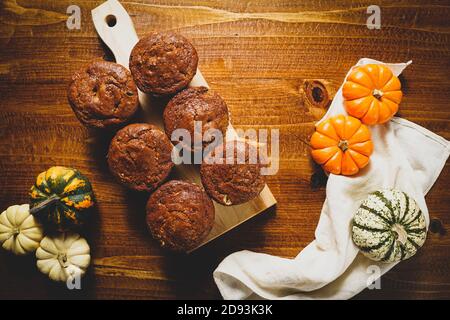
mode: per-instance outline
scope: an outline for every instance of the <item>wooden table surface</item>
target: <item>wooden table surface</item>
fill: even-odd
[[[33,257],[19,258],[0,252],[0,298],[221,298],[212,278],[212,272],[223,258],[234,251],[246,249],[292,258],[312,240],[325,194],[324,182],[320,179],[311,179],[317,170],[311,162],[307,143],[315,124],[326,110],[306,104],[302,91],[304,80],[318,79],[329,83],[329,88],[336,89],[343,80],[346,72],[362,56],[389,62],[414,61],[401,78],[405,94],[399,114],[450,140],[450,7],[448,1],[382,1],[381,6],[381,31],[366,28],[367,8],[373,1],[352,1],[276,0],[237,1],[233,0],[153,0],[121,1],[132,17],[140,37],[151,30],[175,30],[190,38],[196,47],[200,58],[199,66],[212,88],[226,100],[231,111],[235,128],[276,128],[280,130],[280,169],[277,175],[268,177],[268,184],[278,201],[277,208],[264,213],[189,256],[175,256],[162,251],[147,233],[144,222],[146,195],[129,192],[116,183],[108,172],[105,160],[109,137],[90,133],[77,120],[67,103],[66,89],[71,73],[95,58],[112,60],[112,56],[100,42],[91,21],[90,11],[102,1],[82,1],[2,0],[0,11],[0,208],[29,202],[27,193],[37,174],[54,165],[77,167],[91,179],[98,199],[98,212],[87,233],[93,252],[93,263],[81,290],[70,291],[49,281],[36,270]],[[426,197],[433,225],[424,248],[413,258],[396,267],[381,279],[382,290],[366,290],[356,298],[450,298],[450,238],[446,230],[450,224],[450,167],[448,161],[435,185]],[[66,26],[66,8],[74,2],[81,7],[82,21],[80,30],[68,30]]]

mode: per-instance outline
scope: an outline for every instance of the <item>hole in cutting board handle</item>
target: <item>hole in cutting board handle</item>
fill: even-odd
[[[108,15],[107,17],[106,15],[105,21],[109,27],[114,27],[117,23],[117,19],[115,15]]]

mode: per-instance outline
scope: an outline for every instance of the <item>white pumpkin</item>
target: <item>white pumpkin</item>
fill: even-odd
[[[90,263],[90,248],[86,240],[76,233],[62,233],[55,236],[46,236],[41,242],[39,247],[36,252],[37,262],[38,269],[43,273],[48,275],[51,280],[58,281],[62,281],[66,282],[68,279],[72,279],[78,276],[83,276]]]
[[[24,255],[35,251],[39,246],[39,244],[43,237],[43,228],[29,211],[29,204],[24,204],[22,205],[14,205],[9,207],[0,214],[0,242],[3,248],[17,255]]]

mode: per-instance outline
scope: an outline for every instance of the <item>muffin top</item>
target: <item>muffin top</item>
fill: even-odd
[[[134,116],[138,109],[139,102],[137,88],[131,76],[131,73],[124,67],[116,63],[104,61],[95,61],[77,72],[73,75],[68,90],[68,100],[75,114],[82,124],[92,128],[109,128],[116,127],[127,122]]]
[[[237,205],[251,200],[259,195],[265,185],[265,180],[261,173],[262,164],[257,155],[257,149],[254,145],[244,141],[230,141],[220,145],[214,149],[204,158],[200,171],[202,183],[206,191],[214,200],[223,205]]]
[[[168,176],[174,164],[171,159],[171,154],[172,146],[165,133],[154,126],[147,124],[140,123],[136,124],[131,124],[118,131],[111,142],[107,158],[109,167],[114,176],[122,183],[129,188],[139,191],[152,191],[158,187]]]
[[[198,62],[198,56],[196,51],[192,44],[185,38],[178,34],[170,32],[153,32],[144,37],[136,44],[131,53],[130,58],[130,70],[137,85],[142,92],[158,95],[167,95],[176,93],[188,85],[196,73]]]
[[[201,130],[197,134],[198,141],[202,141],[204,146],[214,140],[213,136],[203,135],[211,129],[216,129],[220,131],[224,138],[229,122],[229,112],[226,104],[219,95],[209,90],[205,87],[191,87],[183,90],[170,100],[164,111],[164,124],[166,133],[169,138],[176,129],[185,129],[190,133],[191,141],[191,145],[186,147],[192,148],[194,141],[194,121],[201,121]]]
[[[151,195],[147,204],[147,223],[150,231],[153,237],[158,240],[161,246],[176,251],[187,251],[195,248],[205,239],[211,230],[214,222],[214,207],[211,200],[200,186],[195,184],[177,180],[173,180],[164,184]]]

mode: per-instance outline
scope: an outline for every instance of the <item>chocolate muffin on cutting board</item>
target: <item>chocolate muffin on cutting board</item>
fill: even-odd
[[[136,44],[131,53],[129,63],[131,72],[138,87],[143,92],[156,95],[167,95],[174,94],[187,86],[196,74],[198,62],[198,56],[196,51],[192,44],[184,37],[178,34],[171,32],[153,32],[144,37]]]
[[[138,109],[139,104],[137,88],[130,72],[126,68],[119,64],[105,61],[95,61],[77,72],[73,75],[68,90],[68,100],[75,114],[81,123],[88,127],[96,129],[116,129],[130,121],[135,115]]]
[[[229,112],[226,104],[222,98],[217,94],[205,87],[191,87],[183,90],[170,100],[165,109],[163,114],[165,131],[169,138],[176,129],[185,129],[189,132],[191,139],[191,145],[186,145],[187,148],[194,149],[194,143],[195,139],[203,143],[200,148],[212,142],[214,138],[213,136],[203,135],[211,129],[217,129],[225,139],[226,132],[229,122]],[[194,125],[195,121],[201,121],[201,129],[195,137]]]
[[[218,146],[214,149],[204,158],[200,171],[202,183],[206,191],[214,200],[223,205],[235,205],[247,202],[258,196],[265,186],[265,180],[261,173],[261,169],[265,165],[260,162],[259,157],[251,161],[250,154],[257,154],[257,149],[254,145],[244,141],[227,141],[226,143]],[[240,162],[236,161],[239,157]]]
[[[153,237],[159,242],[162,247],[177,251],[188,251],[198,246],[207,236],[211,230],[214,222],[215,215],[213,203],[202,188],[196,184],[177,180],[173,180],[164,184],[153,193],[150,197],[147,204],[147,221],[148,227]]]
[[[118,131],[112,140],[108,152],[107,159],[110,170],[117,179],[119,181],[127,187],[134,190],[151,192],[164,182],[174,165],[171,158],[172,145],[164,132],[152,125],[141,123],[131,124]]]

